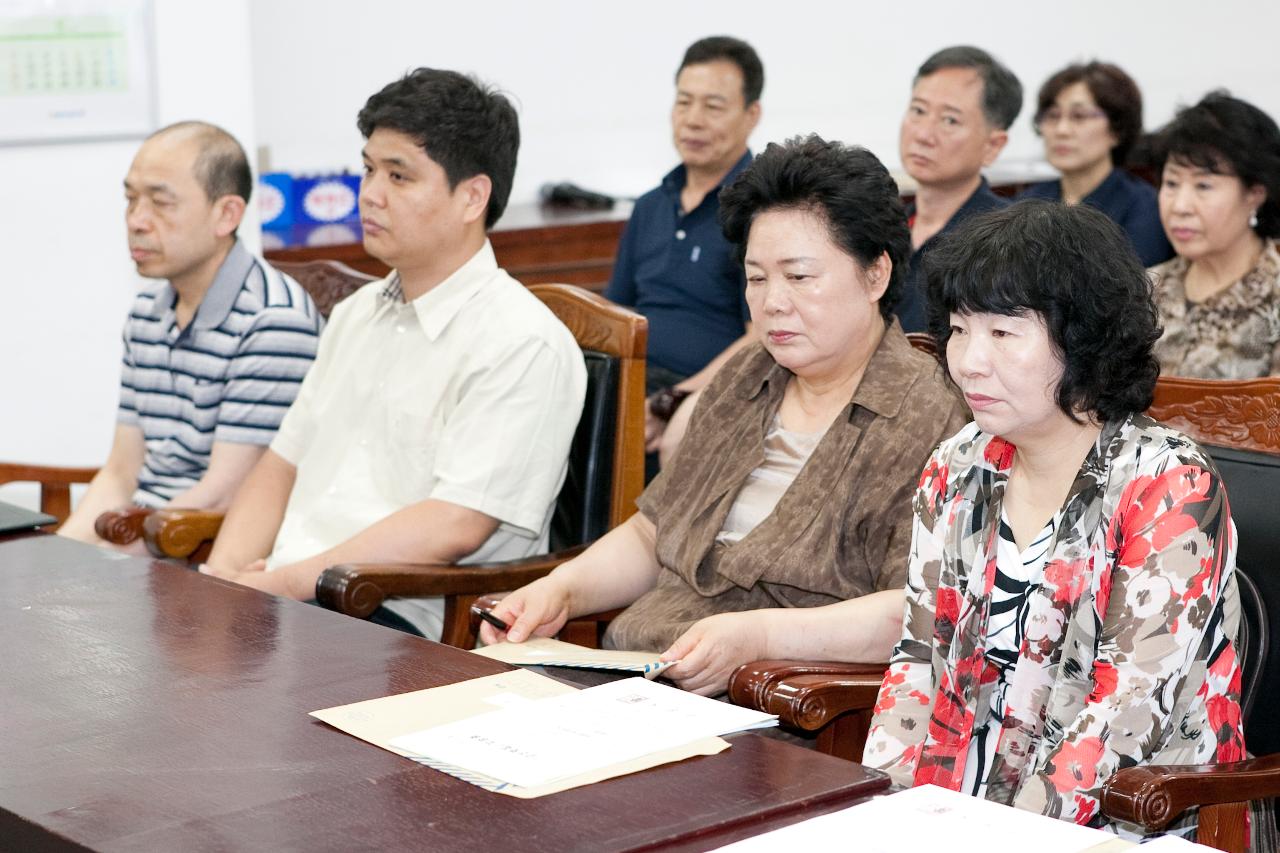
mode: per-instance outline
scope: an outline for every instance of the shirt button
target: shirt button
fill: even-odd
[[[682,229],[678,229],[675,234],[676,239],[680,240],[684,240],[686,237],[686,232]]]

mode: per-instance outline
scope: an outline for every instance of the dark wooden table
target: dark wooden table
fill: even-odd
[[[842,807],[884,787],[886,779],[859,766],[756,735],[737,735],[728,751],[533,800],[520,800],[486,792],[345,735],[306,716],[313,710],[503,671],[506,665],[300,603],[281,600],[161,562],[114,558],[105,551],[39,533],[0,540],[0,844],[3,850],[478,850],[700,850]]]

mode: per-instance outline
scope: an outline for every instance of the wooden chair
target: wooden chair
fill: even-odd
[[[1270,567],[1280,549],[1280,524],[1276,524],[1274,494],[1280,491],[1280,377],[1235,382],[1161,377],[1149,415],[1192,436],[1209,450],[1225,482],[1237,530],[1243,627],[1240,643],[1245,670],[1244,703],[1246,742],[1252,754],[1267,756],[1236,764],[1207,767],[1134,767],[1116,773],[1104,786],[1102,813],[1159,831],[1189,807],[1201,806],[1199,841],[1222,850],[1243,850],[1242,800],[1280,796],[1280,753],[1280,727],[1280,707],[1257,701],[1268,685],[1280,688],[1280,655],[1269,653],[1280,618],[1268,619],[1266,614],[1280,612],[1280,573]],[[790,661],[762,661],[740,667],[731,678],[729,696],[735,703],[780,715],[783,725],[817,734],[819,749],[844,757],[859,760],[884,668],[880,666]]]
[[[364,285],[377,279],[372,276],[354,269],[336,260],[313,260],[293,262],[273,262],[272,266],[294,279],[308,292],[321,314],[327,319],[336,305]]]
[[[15,482],[32,482],[38,485],[40,510],[57,518],[59,523],[65,522],[71,511],[70,485],[88,483],[97,474],[98,468],[80,468],[36,465],[20,463],[0,462],[0,485]]]
[[[391,564],[352,564],[329,567],[317,581],[316,598],[323,606],[359,618],[368,618],[387,597],[444,596],[446,600],[444,642],[467,648],[475,643],[475,632],[469,618],[470,604],[483,593],[515,589],[543,575],[582,551],[584,545],[628,518],[643,487],[644,403],[644,366],[648,324],[643,317],[574,285],[546,284],[529,287],[572,331],[583,350],[588,373],[587,398],[571,450],[569,472],[557,502],[551,533],[552,553],[519,560],[462,566]],[[142,528],[149,549],[159,556],[189,558],[215,536],[222,517],[216,513],[165,509],[149,515]]]
[[[906,336],[911,345],[918,350],[926,353],[935,357],[939,357],[938,347],[931,334],[919,332],[908,332]]]
[[[208,543],[214,537],[221,522],[221,513],[188,514],[151,521],[154,510],[140,507],[126,507],[102,513],[95,521],[95,530],[100,537],[114,544],[129,544],[142,537],[149,525],[155,541],[160,542],[161,555],[173,553],[197,561],[207,557]],[[328,318],[336,304],[375,278],[334,260],[314,260],[299,262],[275,262],[273,266],[299,283],[311,297],[323,317]]]

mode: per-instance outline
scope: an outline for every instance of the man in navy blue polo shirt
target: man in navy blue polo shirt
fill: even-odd
[[[753,48],[741,40],[722,36],[701,39],[687,49],[676,76],[676,99],[672,112],[673,141],[682,161],[656,188],[639,198],[622,238],[606,295],[612,301],[635,308],[649,320],[647,390],[651,401],[662,390],[693,392],[706,384],[719,366],[750,339],[742,268],[720,229],[718,195],[752,160],[746,141],[760,119],[764,69]],[[657,451],[666,423],[649,412],[645,425],[649,452]]]
[[[992,193],[980,170],[994,162],[1008,141],[1008,130],[1022,107],[1022,88],[1015,75],[985,51],[971,46],[953,46],[936,52],[918,70],[900,133],[900,154],[904,170],[918,183],[914,203],[907,209],[913,248],[901,299],[894,309],[905,332],[927,331],[924,260],[940,235],[953,229],[970,216],[1006,206],[1008,202]]]

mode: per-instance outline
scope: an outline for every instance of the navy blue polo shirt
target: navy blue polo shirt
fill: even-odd
[[[682,164],[666,175],[658,187],[639,197],[621,240],[605,296],[616,303],[632,307],[648,319],[648,362],[685,377],[700,370],[744,333],[749,316],[745,298],[745,278],[734,247],[726,240],[718,222],[718,192],[750,164],[753,155],[749,150],[692,212],[681,212],[680,195],[686,183],[686,170]]]
[[[926,256],[937,244],[939,237],[953,230],[963,221],[975,215],[1009,206],[1009,202],[993,193],[984,177],[975,191],[940,230],[911,254],[902,296],[894,309],[905,332],[927,332],[927,285],[924,266]],[[916,215],[914,203],[908,206],[907,215],[909,220]]]
[[[1144,267],[1150,267],[1172,258],[1174,251],[1165,234],[1159,217],[1156,188],[1121,169],[1113,169],[1104,181],[1081,201],[1097,209],[1119,224],[1127,234]],[[1031,185],[1018,198],[1037,198],[1061,202],[1061,182],[1056,180]]]

